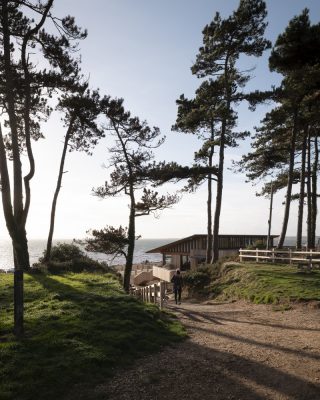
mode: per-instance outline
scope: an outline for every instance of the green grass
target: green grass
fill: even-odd
[[[296,266],[264,264],[251,264],[228,264],[222,269],[220,278],[212,283],[210,287],[211,296],[220,299],[246,299],[256,303],[273,303],[275,304],[296,301],[308,301],[315,300],[320,301],[320,270],[309,273],[299,271]]]
[[[163,346],[179,340],[185,336],[185,331],[179,323],[167,314],[160,312],[158,308],[151,304],[143,304],[124,294],[116,278],[110,274],[70,273],[63,275],[54,275],[34,274],[25,276],[25,337],[18,342],[12,334],[13,322],[12,288],[13,278],[11,274],[0,274],[0,399],[28,400],[43,399],[90,399],[91,390],[97,384],[104,381],[114,373],[116,369],[125,367],[144,354],[158,350]]]

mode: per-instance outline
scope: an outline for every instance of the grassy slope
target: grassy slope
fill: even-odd
[[[11,334],[13,321],[12,288],[12,275],[0,274],[0,399],[30,400],[39,399],[87,398],[86,389],[104,380],[113,373],[115,367],[124,366],[145,353],[157,350],[163,346],[179,339],[185,335],[180,324],[159,311],[156,306],[143,304],[124,294],[115,278],[108,274],[101,275],[81,273],[82,274],[50,275],[26,275],[25,286],[25,300],[26,336],[20,343]]]
[[[211,293],[218,298],[238,299],[243,298],[258,303],[276,303],[300,300],[301,301],[320,300],[320,270],[311,273],[299,272],[295,266],[262,264],[247,264],[227,264],[222,270],[222,275],[218,280],[213,282],[210,289]]]

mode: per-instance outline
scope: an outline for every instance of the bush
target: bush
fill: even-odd
[[[204,265],[193,271],[188,271],[183,277],[184,284],[187,289],[190,296],[205,295],[212,279],[214,279],[217,273],[218,269],[217,265]]]
[[[210,283],[210,276],[207,272],[199,271],[193,271],[185,274],[184,278],[184,282],[185,284],[188,288],[197,289],[201,289],[203,288]]]
[[[59,243],[52,247],[50,260],[46,265],[42,264],[44,258],[46,254],[44,250],[43,257],[39,259],[40,263],[34,265],[34,272],[40,272],[47,271],[51,273],[55,273],[74,272],[76,273],[85,271],[90,272],[115,272],[105,263],[101,263],[89,257],[77,246],[73,244]]]
[[[256,241],[252,244],[247,246],[247,249],[258,249],[262,250],[266,249],[266,243],[261,240],[258,240]]]
[[[80,258],[85,257],[85,253],[77,246],[73,244],[62,243],[58,243],[58,244],[52,247],[50,261],[56,261],[60,262],[71,261],[77,258]],[[38,260],[42,262],[46,255],[46,249],[43,254],[43,257]]]

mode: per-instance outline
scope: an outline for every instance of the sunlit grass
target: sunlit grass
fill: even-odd
[[[49,275],[25,275],[25,338],[21,341],[17,342],[12,334],[13,316],[12,291],[13,275],[0,274],[0,399],[30,400],[39,399],[89,398],[85,393],[87,389],[111,376],[115,369],[127,365],[145,353],[152,352],[185,336],[185,332],[178,322],[160,311],[156,306],[143,304],[124,294],[117,279],[112,274],[83,274]]]
[[[282,302],[320,300],[320,270],[309,273],[299,271],[296,266],[264,264],[249,264],[240,264],[229,265],[225,271],[222,271],[222,276],[217,280],[213,282],[210,289],[212,294],[220,298],[236,299],[243,298],[251,301],[255,303],[277,303]]]

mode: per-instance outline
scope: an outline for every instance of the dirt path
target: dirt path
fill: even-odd
[[[158,355],[148,356],[126,372],[119,374],[107,385],[96,388],[97,397],[113,400],[145,400],[180,399],[205,400],[209,399],[224,400],[277,399],[320,400],[320,309],[301,307],[283,312],[274,312],[271,306],[255,305],[244,303],[233,303],[216,305],[186,304],[176,307],[172,305],[168,307],[176,313],[186,327],[190,336],[188,340],[171,348],[167,348]]]

